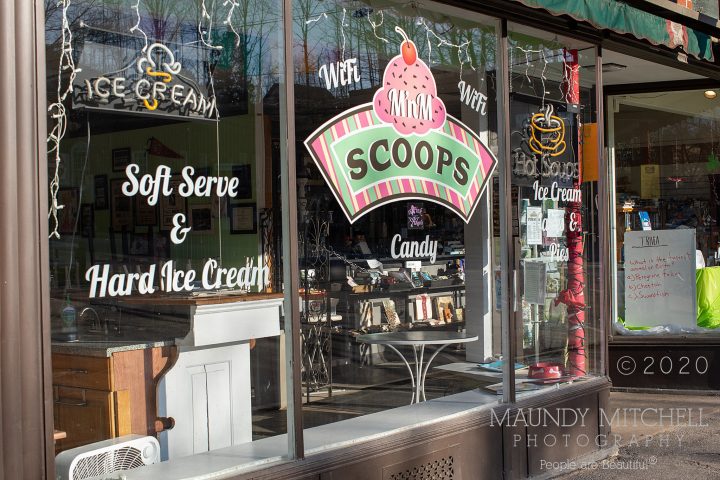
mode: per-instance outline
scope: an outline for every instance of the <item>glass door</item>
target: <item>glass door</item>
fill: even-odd
[[[599,310],[595,309],[599,293],[599,269],[596,203],[594,199],[597,188],[597,146],[594,113],[595,48],[577,40],[554,38],[528,27],[511,24],[508,37],[510,157],[506,159],[506,171],[510,176],[510,190],[505,194],[510,206],[507,215],[513,218],[504,247],[509,249],[510,281],[513,293],[511,319],[514,325],[513,342],[517,392],[539,388],[543,385],[572,380],[586,375],[595,368],[592,355],[598,344]]]

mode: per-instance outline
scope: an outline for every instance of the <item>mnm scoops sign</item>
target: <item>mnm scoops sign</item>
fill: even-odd
[[[304,143],[351,223],[377,207],[399,200],[418,199],[433,201],[452,210],[468,223],[497,163],[493,154],[472,130],[446,112],[444,104],[438,96],[434,78],[426,64],[417,56],[415,46],[403,33],[405,40],[401,46],[401,54],[391,59],[384,73],[382,87],[376,92],[372,103],[362,104],[331,119],[315,131]]]

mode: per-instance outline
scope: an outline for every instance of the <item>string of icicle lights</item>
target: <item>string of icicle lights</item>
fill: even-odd
[[[426,43],[428,48],[428,65],[432,66],[433,43],[437,42],[434,48],[447,47],[457,50],[457,56],[459,63],[459,76],[462,81],[463,69],[466,62],[473,71],[477,70],[472,61],[469,51],[472,41],[469,39],[461,43],[456,44],[437,34],[426,21],[423,17],[418,17],[415,23],[418,26],[422,26],[425,30]],[[384,24],[384,10],[375,11],[368,9],[363,16],[365,16],[372,29],[372,33],[376,39],[387,44],[391,42],[385,37],[378,34],[378,29]],[[342,37],[341,60],[345,60],[346,42],[346,35],[345,28],[350,26],[345,21],[347,14],[347,9],[343,7],[340,25],[340,32]],[[330,18],[328,14],[334,12],[321,12],[322,13],[308,17],[305,21],[305,25],[315,24],[319,23]]]
[[[68,17],[68,11],[72,0],[60,0],[57,5],[61,7],[61,44],[57,75],[57,94],[56,101],[47,108],[54,125],[47,138],[48,150],[48,157],[52,157],[54,161],[54,174],[49,186],[50,204],[48,215],[50,222],[50,231],[49,238],[60,239],[58,214],[65,206],[59,203],[58,194],[60,187],[60,169],[61,165],[60,144],[66,133],[68,120],[67,113],[64,103],[72,92],[74,79],[81,70],[75,67],[73,56],[72,34]],[[65,87],[63,87],[63,76],[67,72],[68,78]]]

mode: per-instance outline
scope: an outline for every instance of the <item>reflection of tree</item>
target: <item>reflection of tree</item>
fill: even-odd
[[[315,75],[321,65],[356,57],[362,74],[360,84],[354,87],[361,89],[372,88],[380,81],[385,62],[399,53],[402,40],[394,30],[395,26],[401,27],[416,44],[420,58],[434,67],[441,65],[445,68],[466,72],[471,70],[471,66],[482,69],[494,67],[495,42],[492,28],[470,23],[463,24],[454,19],[406,6],[378,9],[356,2],[344,9],[341,5],[317,0],[298,0],[294,5],[293,17],[295,29],[294,34],[294,46],[298,81],[306,85],[320,85],[320,79]],[[333,91],[342,96],[348,94],[348,89],[339,88]]]
[[[151,20],[151,27],[148,32],[148,36],[162,41],[173,38],[176,36],[180,27],[186,20],[183,9],[177,7],[183,3],[175,0],[145,0],[147,12]]]
[[[323,11],[326,5],[317,0],[298,0],[293,3],[293,20],[300,37],[302,52],[302,60],[299,73],[304,74],[305,78],[305,84],[310,86],[310,74],[311,70],[310,63],[310,57],[319,43],[319,40],[315,39],[315,47],[311,48],[309,44],[310,38],[310,31],[320,25],[327,18],[321,14],[328,15]],[[317,18],[318,20],[312,21]]]

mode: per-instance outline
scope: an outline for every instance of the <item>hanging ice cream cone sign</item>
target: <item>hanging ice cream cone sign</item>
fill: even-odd
[[[384,71],[381,87],[374,94],[373,101],[348,110],[329,120],[307,138],[305,145],[351,223],[383,204],[409,199],[421,199],[435,202],[448,208],[468,222],[497,163],[496,158],[474,131],[446,112],[445,103],[438,95],[435,79],[429,66],[419,57],[416,45],[403,29],[396,27],[399,38],[397,55],[390,59]]]

